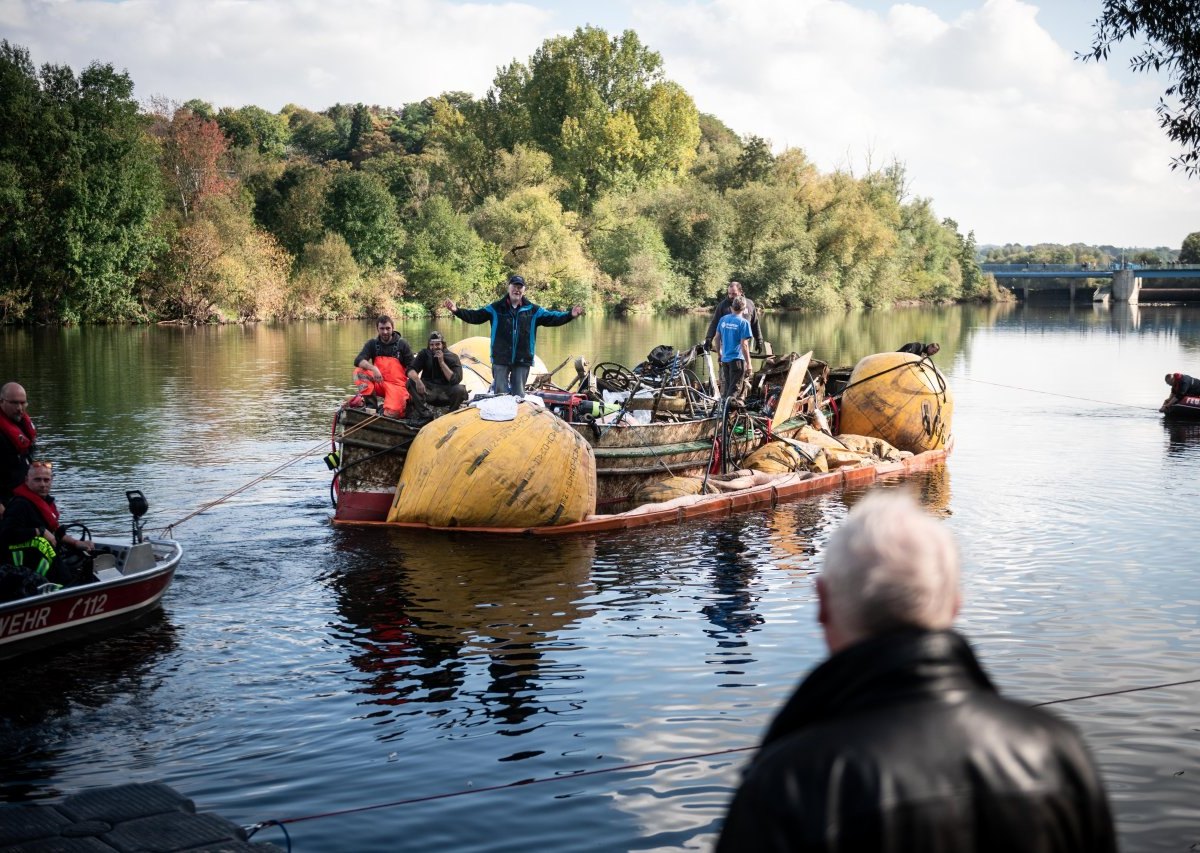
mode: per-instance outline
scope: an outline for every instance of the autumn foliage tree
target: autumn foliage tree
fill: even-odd
[[[228,146],[226,138],[216,121],[204,118],[186,107],[173,108],[160,107],[151,131],[160,141],[160,165],[170,202],[177,205],[183,218],[187,219],[197,204],[210,196],[225,193],[233,187],[234,183],[226,171],[224,161]]]

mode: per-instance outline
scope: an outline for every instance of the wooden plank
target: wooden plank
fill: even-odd
[[[807,370],[813,353],[810,351],[793,362],[786,379],[777,405],[771,421],[770,428],[773,433],[777,431],[782,424],[790,418],[807,380]]]

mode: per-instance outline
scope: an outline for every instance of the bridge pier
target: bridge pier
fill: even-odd
[[[1112,300],[1119,302],[1124,302],[1134,305],[1138,304],[1139,294],[1142,284],[1141,278],[1135,276],[1133,271],[1128,269],[1114,270],[1112,284]]]

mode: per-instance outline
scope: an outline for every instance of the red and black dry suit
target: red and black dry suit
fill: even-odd
[[[1189,396],[1200,396],[1200,380],[1181,373],[1172,373],[1171,396],[1178,400],[1182,399]]]
[[[23,484],[17,486],[0,522],[0,544],[3,559],[12,565],[29,569],[46,581],[68,586],[74,579],[73,574],[59,561],[57,550],[44,535],[48,530],[61,542],[62,532],[59,521],[59,510],[52,495],[42,498]]]
[[[6,417],[0,416],[0,503],[7,505],[16,487],[24,483],[36,448],[36,430],[27,414],[22,412],[20,422],[15,422]]]

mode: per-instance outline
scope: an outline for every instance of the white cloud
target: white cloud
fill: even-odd
[[[906,164],[914,194],[931,197],[938,215],[953,217],[982,242],[1073,242],[1179,246],[1184,235],[1200,227],[1200,183],[1168,169],[1174,150],[1152,114],[1163,81],[1130,74],[1120,63],[1084,64],[1073,58],[1091,36],[1069,21],[1071,40],[1049,34],[1042,15],[1062,10],[1019,0],[981,0],[970,8],[944,0],[898,3],[881,0],[642,0],[638,3],[490,2],[461,3],[444,0],[348,0],[339,4],[299,0],[0,0],[0,25],[10,41],[30,48],[34,61],[66,63],[77,69],[96,59],[129,70],[139,97],[202,98],[218,106],[255,104],[275,111],[290,101],[317,110],[341,101],[399,105],[454,89],[482,95],[501,65],[528,58],[544,40],[601,16],[611,33],[633,27],[647,46],[663,54],[667,76],[683,84],[703,111],[713,113],[737,131],[770,138],[776,147],[799,146],[824,169],[881,165],[895,157]]]
[[[702,110],[716,114],[737,131],[768,137],[777,147],[800,146],[823,168],[863,168],[868,159],[878,166],[894,157],[906,164],[914,193],[932,198],[938,214],[956,219],[963,230],[974,229],[981,242],[1100,242],[1178,246],[1184,235],[1200,226],[1200,185],[1168,170],[1173,151],[1152,114],[1160,80],[1127,77],[1119,67],[1081,63],[1038,24],[1036,7],[1018,0],[990,0],[950,21],[917,4],[900,4],[876,12],[842,0],[767,0],[753,4],[754,15],[742,15],[739,2],[691,3],[681,15],[676,4],[664,1],[638,7],[634,25],[646,43],[665,54],[668,74],[692,92]]]
[[[526,3],[457,4],[435,0],[357,0],[335,4],[314,0],[59,0],[5,0],[0,16],[7,24],[9,40],[30,48],[35,61],[64,62],[78,68],[98,59],[128,70],[142,99],[159,94],[181,101],[197,97],[221,106],[255,104],[274,111],[291,101],[317,110],[341,101],[399,105],[450,90],[485,91],[500,64],[531,54],[548,34],[550,14]]]

